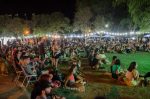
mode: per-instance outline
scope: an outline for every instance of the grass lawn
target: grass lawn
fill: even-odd
[[[87,78],[86,91],[83,93],[81,93],[62,88],[57,89],[55,92],[56,93],[60,95],[64,96],[68,99],[94,99],[95,96],[106,96],[107,98],[108,99],[150,99],[150,86],[146,87],[129,87],[117,84],[119,82],[115,82],[110,78],[112,77],[109,77],[103,73],[99,71],[90,70],[90,69],[88,70],[83,70],[83,71],[86,75],[85,74],[85,78]],[[121,61],[121,62],[123,65],[123,67],[127,69],[130,63],[130,62],[135,61],[138,63],[138,69],[140,73],[141,74],[145,74],[145,73],[150,71],[150,53],[145,53],[141,52],[143,53],[127,54],[111,54],[113,53],[106,54],[106,55],[111,62],[112,56],[116,55]],[[109,71],[110,67],[108,65],[107,67],[107,71]],[[66,69],[66,66],[61,66],[61,68]]]

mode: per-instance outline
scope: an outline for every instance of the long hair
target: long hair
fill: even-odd
[[[113,56],[112,61],[113,59],[113,61],[117,59],[117,56]]]
[[[116,65],[120,65],[121,63],[120,64],[120,59],[116,59],[115,64]]]
[[[128,71],[132,72],[132,70],[136,68],[136,62],[131,62],[129,67],[128,70]]]

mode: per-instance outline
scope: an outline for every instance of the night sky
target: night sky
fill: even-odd
[[[35,14],[51,14],[53,12],[57,12],[55,11],[61,12],[73,22],[74,16],[76,9],[76,0],[0,0],[0,14],[9,14],[13,15],[13,16],[17,14],[22,18],[31,20],[33,12]],[[113,22],[116,24],[119,24],[120,20],[123,18],[128,16],[127,6],[123,5],[116,8],[109,13],[114,13],[110,16],[113,18]],[[25,14],[26,12],[26,16]],[[87,1],[88,3],[88,0]]]
[[[16,15],[14,14],[19,14],[20,17],[25,18],[24,12],[25,13],[27,14],[27,18],[30,19],[32,14],[32,13],[39,14],[49,14],[53,12],[58,11],[64,13],[65,16],[71,18],[69,19],[73,19],[75,10],[75,0],[38,0],[40,1],[34,0],[36,1],[28,0],[29,1],[25,0],[0,0],[0,14],[11,14]]]

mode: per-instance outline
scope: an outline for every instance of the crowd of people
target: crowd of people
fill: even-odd
[[[85,91],[85,87],[86,81],[82,75],[81,76],[82,72],[80,71],[81,63],[81,58],[88,58],[89,62],[89,67],[92,69],[100,69],[104,63],[110,65],[111,70],[112,78],[120,81],[124,81],[128,86],[135,86],[139,84],[143,81],[145,85],[147,81],[146,78],[149,77],[150,73],[148,73],[144,76],[139,75],[137,68],[136,70],[137,64],[136,62],[131,62],[129,68],[125,71],[122,69],[120,59],[114,56],[111,63],[106,57],[105,53],[125,53],[123,54],[131,53],[135,53],[138,51],[146,52],[150,52],[150,40],[148,39],[144,40],[140,39],[136,40],[124,39],[117,39],[119,40],[111,39],[112,40],[104,39],[93,39],[85,41],[85,39],[55,39],[45,38],[39,37],[41,38],[36,38],[26,39],[20,40],[8,41],[6,45],[1,44],[0,48],[0,54],[1,58],[0,61],[6,60],[9,65],[15,65],[14,69],[20,70],[24,70],[29,75],[37,75],[38,79],[35,84],[31,95],[32,99],[64,99],[65,97],[60,96],[53,94],[52,90],[61,86],[68,87],[81,92]],[[60,64],[67,62],[68,73],[63,74],[59,69]],[[1,74],[7,74],[9,69],[6,69],[4,65],[1,65]],[[42,71],[48,70],[46,74]],[[145,77],[142,81],[141,77]]]

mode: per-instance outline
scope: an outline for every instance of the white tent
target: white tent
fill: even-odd
[[[114,38],[114,36],[108,35],[108,34],[101,37],[108,38]]]
[[[148,34],[143,37],[150,37],[150,34]]]
[[[97,34],[93,34],[93,35],[88,36],[90,37],[99,38],[101,36]]]

